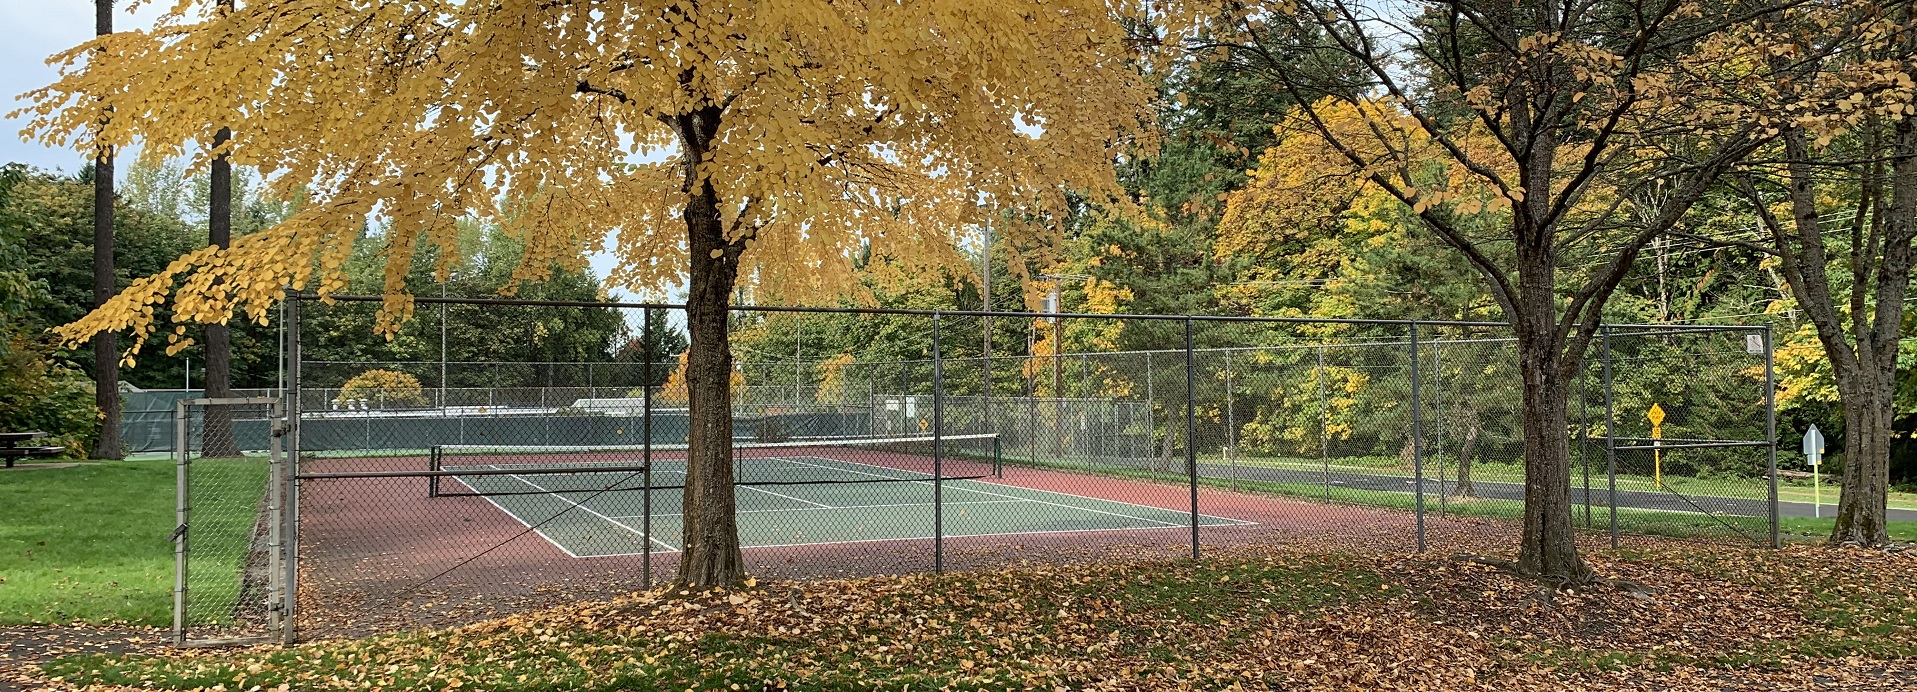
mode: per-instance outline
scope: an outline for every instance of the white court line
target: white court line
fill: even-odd
[[[1063,508],[1090,512],[1149,522],[1171,527],[1178,527],[1189,526],[1189,524],[1181,524],[1161,521],[1153,519],[1094,509],[1078,507],[1032,498],[1023,498],[980,490],[965,488],[959,488],[964,491],[1012,499],[1020,499]],[[796,459],[786,459],[787,463],[870,476],[888,478],[879,474],[866,473],[853,469],[840,469],[797,461]],[[932,485],[932,481],[905,481],[928,485]],[[1176,511],[1174,510],[1165,510],[1161,508],[1150,508],[1162,511]],[[1148,506],[1140,505],[1131,505],[1143,508]],[[1084,498],[1097,500],[1099,498]],[[1018,487],[1016,486],[1003,486],[1007,487]],[[1040,492],[1050,492],[1048,491],[1036,491]]]
[[[837,507],[771,491],[748,485],[737,485],[740,487],[756,491],[770,495],[813,505],[817,508],[830,509],[841,509]]]
[[[569,549],[566,545],[550,536],[521,517],[515,512],[509,510],[494,500],[492,496],[488,495],[466,482],[464,478],[455,476],[454,478],[502,512],[507,514],[527,528],[572,558],[593,557],[597,556],[582,556]]]
[[[1159,531],[1190,528],[1186,525],[1103,528],[1028,531],[982,534],[946,534],[945,539],[1000,537],[1031,535],[1128,531]],[[810,547],[900,541],[931,541],[935,538],[931,536],[908,536],[904,537],[826,541],[807,543],[752,545],[741,545],[742,549]],[[582,556],[586,558],[615,557],[627,557],[640,555],[643,553],[621,553],[617,554],[598,554]],[[1210,528],[1214,526],[1236,526],[1234,525],[1204,525],[1199,528]],[[1243,525],[1255,525],[1254,522]]]
[[[815,507],[746,510],[736,510],[738,514],[751,513],[792,512],[812,512],[836,510],[850,510],[880,508],[934,507],[933,503],[907,503],[905,504],[885,504],[814,508]],[[1025,500],[982,500],[963,502],[945,502],[945,506],[981,504],[1004,504],[1029,502]],[[683,513],[657,513],[651,516],[658,517],[683,516]],[[613,517],[617,519],[644,519],[641,515]]]
[[[577,508],[607,521],[647,540],[665,546],[669,551],[678,552],[677,548],[654,537],[646,535],[646,533],[613,519],[569,498],[530,481],[516,474],[511,474],[507,476],[531,486],[540,491],[551,495]]]

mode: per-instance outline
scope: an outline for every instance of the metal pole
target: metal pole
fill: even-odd
[[[301,453],[301,419],[303,408],[299,298],[290,297],[285,303],[287,382],[287,390],[290,394],[283,409],[287,427],[285,438],[286,453],[285,472],[287,481],[283,515],[284,569],[283,642],[293,644],[297,638],[298,549],[300,521],[299,512]]]
[[[1614,392],[1611,371],[1611,361],[1612,357],[1609,326],[1600,326],[1602,362],[1601,367],[1605,406],[1605,439],[1607,471],[1609,517],[1609,527],[1612,549],[1619,547],[1619,535],[1617,511],[1616,458],[1614,427],[1615,422],[1614,401]]]
[[[1586,529],[1592,529],[1589,440],[1588,396],[1584,390],[1588,384],[1588,370],[1581,365],[1578,390],[1579,406],[1579,419],[1578,432],[1583,481],[1583,504]]]
[[[985,431],[999,433],[999,427],[991,414],[993,390],[992,363],[992,334],[990,313],[993,308],[991,270],[992,229],[991,224],[992,218],[988,214],[983,225],[984,236],[981,257],[981,290],[982,306],[985,314],[981,316],[982,349],[981,356],[983,385],[981,404],[981,418]],[[997,474],[1002,477],[1002,470]]]
[[[1225,418],[1226,428],[1226,453],[1228,464],[1232,469],[1233,484],[1235,488],[1238,483],[1238,475],[1235,450],[1236,446],[1235,431],[1236,427],[1235,416],[1235,403],[1233,389],[1234,374],[1233,369],[1232,352],[1228,347],[1224,352],[1225,377],[1224,382],[1226,401],[1226,414]]]
[[[1440,517],[1446,517],[1448,510],[1447,504],[1448,494],[1446,487],[1447,480],[1444,463],[1444,410],[1441,404],[1437,417],[1433,419],[1434,436],[1437,441],[1436,462],[1439,479],[1438,498]],[[1434,395],[1438,402],[1443,402],[1442,378],[1441,345],[1435,342],[1431,348],[1433,359],[1432,371]]]
[[[447,307],[448,303],[442,302],[439,306],[440,337],[439,380],[438,405],[442,416],[446,414],[447,400],[447,378],[448,374],[447,365],[448,350],[447,329]],[[441,298],[446,298],[446,281],[441,281]],[[449,273],[447,280],[451,278]]]
[[[934,544],[935,550],[934,561],[935,573],[943,573],[943,546],[944,530],[943,523],[942,488],[943,368],[941,341],[942,323],[939,313],[934,313],[932,334],[933,358],[933,455]]]
[[[190,481],[189,467],[190,457],[188,438],[188,423],[189,407],[184,398],[176,402],[174,428],[176,467],[176,528],[173,535],[175,563],[173,639],[175,646],[184,646],[186,642],[187,571],[190,507],[189,485]]]
[[[650,589],[652,540],[652,449],[652,434],[653,343],[650,337],[650,325],[653,320],[653,308],[645,308],[642,320],[642,426],[642,537],[644,544],[642,551],[642,587]]]
[[[1773,327],[1767,324],[1765,328],[1763,347],[1765,363],[1765,390],[1767,450],[1768,488],[1768,516],[1770,532],[1770,547],[1781,548],[1780,523],[1779,513],[1775,395],[1774,362],[1772,347]]]
[[[1419,553],[1425,552],[1426,543],[1424,481],[1422,458],[1422,426],[1420,360],[1417,323],[1413,322],[1408,326],[1411,357],[1410,379],[1411,383],[1412,445],[1415,478],[1416,500],[1417,544]]]
[[[269,406],[268,426],[269,476],[268,482],[269,520],[268,532],[269,558],[267,607],[268,611],[268,637],[277,630],[280,638],[284,640],[284,597],[286,585],[284,581],[284,502],[286,477],[282,443],[284,416],[281,403],[277,400]]]
[[[1319,399],[1321,455],[1321,462],[1323,466],[1323,485],[1326,502],[1331,501],[1330,488],[1331,483],[1328,456],[1328,398],[1325,368],[1325,350],[1323,345],[1319,345],[1316,350],[1317,364],[1317,384]]]
[[[1194,349],[1192,320],[1186,318],[1184,322],[1185,332],[1185,359],[1187,379],[1186,424],[1186,439],[1190,505],[1191,531],[1191,550],[1193,560],[1198,559],[1200,547],[1198,497],[1198,472],[1195,439],[1195,392],[1196,367]]]
[[[1147,453],[1153,457],[1145,462],[1148,468],[1157,471],[1157,459],[1163,458],[1152,449],[1150,444],[1156,432],[1155,423],[1155,411],[1154,370],[1152,360],[1152,351],[1146,350],[1145,355],[1147,434]],[[1166,445],[1170,444],[1169,427],[1166,438]]]

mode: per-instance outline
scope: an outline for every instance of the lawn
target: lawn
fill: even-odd
[[[0,625],[71,623],[157,625],[171,624],[174,575],[174,548],[168,537],[176,523],[175,466],[171,461],[110,461],[96,464],[0,473]],[[204,517],[246,517],[243,521],[204,521],[195,534],[196,561],[190,589],[207,597],[194,602],[212,612],[230,612],[240,568],[253,527],[251,519],[265,485],[266,461],[250,457],[243,460],[196,460],[196,487],[229,489],[215,496],[204,492],[196,509]]]
[[[1769,530],[1767,518],[1620,508],[1617,512],[1618,529],[1622,533],[1683,538],[1702,537],[1736,537],[1762,543]],[[1246,492],[1268,493],[1304,499],[1410,510],[1417,506],[1415,494],[1308,483],[1273,482],[1200,477],[1200,485]],[[1522,504],[1516,500],[1466,499],[1439,496],[1434,490],[1425,496],[1425,508],[1429,516],[1455,516],[1512,519],[1522,518]],[[1077,472],[1178,483],[1188,482],[1186,475],[1127,468],[1048,463],[1006,458],[1008,464],[1065,469]],[[1828,535],[1834,526],[1834,519],[1788,518],[1780,518],[1779,530],[1785,540],[1815,540]],[[1609,531],[1610,513],[1609,507],[1573,505],[1572,512],[1579,526],[1594,531]],[[1917,521],[1890,521],[1887,528],[1892,540],[1917,542]]]
[[[1396,457],[1367,456],[1335,458],[1330,460],[1241,454],[1232,457],[1216,454],[1200,455],[1202,464],[1235,465],[1315,471],[1340,472],[1412,477],[1413,473],[1402,460]],[[1767,499],[1769,486],[1760,478],[1699,478],[1667,474],[1661,478],[1666,488],[1688,495]],[[1834,508],[1841,488],[1827,475],[1815,489],[1809,481],[1788,480],[1778,485],[1779,501],[1807,503],[1819,501]],[[1523,467],[1517,463],[1480,462],[1472,464],[1473,481],[1523,483]],[[1659,482],[1648,474],[1618,473],[1617,478],[1618,490],[1656,490]],[[1427,459],[1426,478],[1436,479],[1443,473],[1447,479],[1455,479],[1455,461],[1442,457]],[[1917,509],[1917,493],[1891,491],[1887,498],[1889,507],[1895,509]],[[1594,489],[1607,485],[1601,458],[1593,458],[1590,480]],[[1574,459],[1573,482],[1581,485],[1583,467]]]
[[[1634,584],[1549,592],[1496,568],[1437,555],[1399,557],[1296,553],[1263,547],[1214,552],[1205,559],[794,583],[750,584],[744,591],[691,593],[661,590],[448,629],[245,650],[65,658],[42,669],[66,685],[115,684],[166,689],[295,689],[654,690],[1031,689],[1645,689],[1803,689],[1815,674],[1826,684],[1873,675],[1913,675],[1899,660],[1917,655],[1917,559],[1902,554],[1803,547],[1769,550],[1664,546],[1591,555],[1600,574]],[[1917,680],[1903,676],[1881,690]]]

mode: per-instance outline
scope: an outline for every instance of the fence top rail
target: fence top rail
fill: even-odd
[[[1051,313],[1016,311],[937,310],[891,308],[732,305],[727,309],[737,312],[773,312],[942,316],[962,316],[1024,318],[1112,319],[1178,321],[1320,324],[1342,324],[1509,328],[1510,323],[1498,322],[1240,316],[1224,315],[1174,315],[1118,313]],[[415,296],[411,299],[418,304],[484,305],[685,310],[684,304],[602,301],[568,301],[507,298],[477,298]],[[1629,324],[1606,324],[1601,327],[1613,329],[1664,329],[1682,332],[1733,331],[1761,330],[1766,327],[1755,325]],[[377,295],[335,294],[322,297],[316,294],[294,294],[290,299],[298,301],[383,302],[386,298]]]

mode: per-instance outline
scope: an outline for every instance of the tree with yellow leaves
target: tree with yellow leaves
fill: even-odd
[[[150,31],[105,36],[59,55],[60,81],[32,94],[30,132],[45,142],[91,149],[141,143],[151,154],[219,158],[265,171],[269,189],[310,200],[300,213],[266,231],[186,255],[61,332],[69,340],[130,330],[133,356],[156,331],[155,306],[169,301],[180,319],[219,324],[239,312],[259,320],[286,289],[336,292],[357,230],[374,218],[386,245],[385,329],[412,313],[402,280],[411,254],[430,243],[452,262],[459,217],[498,222],[527,241],[518,279],[532,280],[607,248],[620,260],[611,282],[652,294],[683,281],[689,290],[691,448],[685,490],[685,550],[678,578],[695,587],[731,584],[744,578],[734,516],[727,307],[740,283],[776,284],[783,296],[798,298],[859,290],[847,268],[861,248],[914,265],[964,268],[955,235],[978,219],[983,199],[1025,211],[1023,228],[1001,224],[1000,236],[1027,249],[1048,247],[1045,220],[1066,213],[1066,188],[1107,195],[1115,189],[1110,161],[1142,132],[1150,90],[1113,4],[1094,0],[931,0],[909,3],[634,0],[626,2],[252,0],[227,11],[212,0],[183,0]],[[232,138],[212,147],[225,125]]]
[[[1597,578],[1578,553],[1570,507],[1569,384],[1598,328],[1605,304],[1646,244],[1673,226],[1707,190],[1775,132],[1777,121],[1738,91],[1743,56],[1704,40],[1782,10],[1784,2],[1731,6],[1658,0],[1594,3],[1554,0],[1491,3],[1445,0],[1379,4],[1356,0],[1215,1],[1216,29],[1179,37],[1190,49],[1241,62],[1292,95],[1303,130],[1318,142],[1326,167],[1306,172],[1361,181],[1409,208],[1423,227],[1465,258],[1484,282],[1516,336],[1524,398],[1525,510],[1516,571],[1571,585]],[[1315,66],[1327,61],[1357,66],[1357,76],[1326,77]]]

